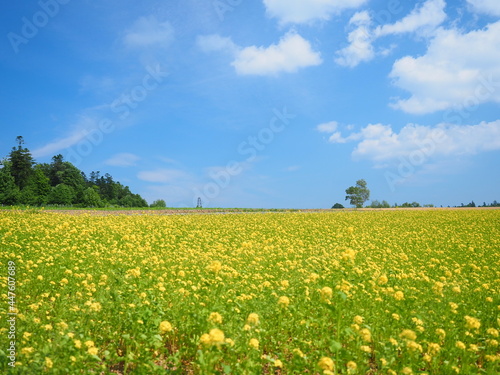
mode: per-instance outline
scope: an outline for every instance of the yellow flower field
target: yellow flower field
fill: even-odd
[[[0,211],[1,304],[0,309],[0,372],[10,374],[168,374],[500,374],[500,210],[405,210],[310,213],[266,213],[214,215],[116,215],[100,216]],[[9,265],[15,268],[15,314],[9,314],[8,274]],[[9,364],[10,327],[7,319],[15,315],[15,364]]]

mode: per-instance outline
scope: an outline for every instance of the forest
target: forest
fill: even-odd
[[[29,149],[25,147],[23,137],[19,136],[17,140],[17,146],[13,148],[7,157],[0,161],[0,205],[59,206],[92,207],[100,208],[105,207],[148,207],[148,203],[140,195],[132,193],[129,188],[114,180],[112,176],[108,174],[101,175],[99,171],[92,171],[88,176],[71,163],[65,160],[61,154],[53,156],[51,163],[36,163]]]

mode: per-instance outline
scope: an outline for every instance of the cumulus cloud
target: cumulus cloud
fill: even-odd
[[[394,80],[395,85],[409,92],[411,96],[407,99],[400,99],[391,105],[408,113],[423,114],[452,108],[473,107],[485,102],[500,102],[500,84],[495,77],[500,77],[500,48],[500,21],[489,25],[485,28],[464,33],[455,29],[446,30],[440,29],[430,43],[425,54],[419,57],[406,56],[396,61],[389,76]]]
[[[436,29],[446,18],[446,14],[444,10],[446,5],[444,0],[427,0],[425,3],[418,5],[407,15],[400,20],[392,24],[381,25],[374,27],[372,17],[367,11],[357,12],[350,20],[348,26],[350,30],[347,37],[349,44],[345,47],[337,51],[336,63],[342,66],[351,67],[355,67],[361,63],[372,60],[377,54],[382,55],[387,54],[390,49],[385,48],[377,52],[373,46],[374,42],[378,39],[385,36],[407,33],[417,33],[418,35],[427,36],[431,35]]]
[[[381,25],[376,28],[375,33],[377,37],[394,34],[410,33],[419,31],[424,32],[432,31],[446,19],[446,14],[444,10],[446,6],[445,0],[428,0],[420,6],[415,7],[409,14],[400,20],[392,24]]]
[[[226,38],[216,35],[202,36],[198,37],[198,46],[203,50],[207,52],[214,51],[225,51],[230,53],[235,57],[231,64],[239,75],[275,75],[282,72],[291,73],[295,72],[301,68],[318,65],[322,63],[321,55],[312,49],[310,43],[295,32],[289,32],[282,37],[278,44],[274,44],[267,47],[258,46],[240,47],[234,44],[230,38]]]
[[[375,55],[374,49],[372,44],[374,40],[373,31],[372,33],[371,26],[372,21],[368,12],[365,11],[356,13],[350,20],[349,23],[350,27],[355,27],[348,35],[348,39],[349,45],[337,52],[338,57],[334,60],[341,66],[354,67],[362,62],[371,60]]]
[[[500,150],[500,120],[492,122],[484,122],[474,125],[439,124],[433,127],[414,124],[408,124],[398,131],[394,131],[391,125],[379,124],[369,124],[358,132],[336,139],[339,137],[330,138],[331,143],[358,142],[353,151],[352,156],[359,159],[369,159],[377,166],[385,166],[413,154],[419,153],[428,160],[435,158],[462,155],[470,155],[488,151]],[[340,134],[338,131],[332,134]]]
[[[272,17],[277,18],[281,24],[294,23],[305,23],[317,20],[326,20],[330,19],[331,15],[339,13],[346,9],[355,9],[365,4],[369,0],[264,0],[267,14]]]
[[[124,167],[135,166],[140,159],[141,158],[136,155],[131,153],[119,153],[114,155],[110,158],[103,162],[107,165],[113,166]]]
[[[497,0],[467,0],[467,2],[471,5],[473,10],[479,13],[485,14],[493,16],[500,16],[500,2]]]
[[[146,17],[141,17],[135,21],[131,28],[127,30],[123,38],[123,41],[126,46],[132,48],[136,48],[156,46],[167,46],[174,40],[174,30],[171,24],[167,21],[162,22],[154,16],[150,16]]]

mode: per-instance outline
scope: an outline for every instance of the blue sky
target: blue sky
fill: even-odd
[[[0,17],[1,127],[0,149],[5,156],[21,134],[38,162],[46,162],[59,153],[87,173],[93,170],[108,173],[150,201],[163,198],[169,206],[194,206],[199,196],[206,207],[328,208],[338,201],[346,206],[345,189],[363,177],[368,183],[372,198],[392,203],[416,202],[447,206],[500,199],[498,166],[500,159],[500,2],[496,0],[430,0],[424,1],[380,0],[246,0],[98,1],[43,0],[3,3]]]

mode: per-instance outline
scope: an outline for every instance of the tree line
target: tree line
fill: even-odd
[[[367,186],[367,182],[363,179],[356,181],[356,185],[350,187],[345,190],[346,194],[345,200],[349,200],[351,205],[355,206],[357,208],[362,208],[365,202],[369,200],[370,195],[370,191]],[[429,207],[436,207],[432,204],[427,204],[421,205],[417,202],[411,202],[413,203],[406,202],[400,205],[396,203],[392,206],[386,201],[384,199],[383,201],[373,200],[370,204],[365,207],[370,208],[406,208]],[[466,205],[462,204],[454,207],[500,207],[500,203],[495,200],[492,204],[487,205],[484,201],[482,206],[476,206],[474,201]],[[332,209],[344,209],[343,205],[339,203],[335,203],[332,207]]]
[[[55,205],[85,207],[103,207],[110,206],[133,207],[148,207],[147,202],[138,194],[132,193],[129,188],[114,180],[112,176],[106,173],[103,177],[99,172],[92,171],[88,176],[71,163],[65,160],[60,154],[53,157],[51,163],[36,163],[29,150],[24,145],[24,138],[20,136],[17,139],[17,147],[13,147],[8,156],[0,161],[0,205],[25,205],[36,206]]]

